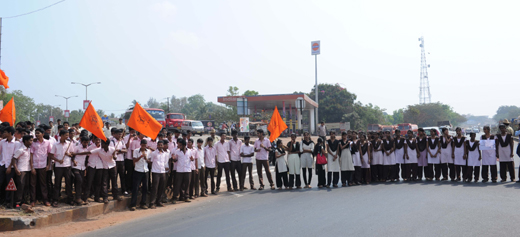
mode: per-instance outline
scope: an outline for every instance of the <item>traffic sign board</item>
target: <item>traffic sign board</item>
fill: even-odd
[[[320,53],[320,41],[312,41],[311,44],[311,55],[319,55]]]
[[[15,184],[13,178],[11,178],[10,181],[5,190],[8,191],[17,191],[17,189]]]
[[[65,118],[69,118],[70,116],[70,110],[64,110],[64,116]]]
[[[109,119],[107,115],[105,115],[102,117],[102,121],[107,122],[109,121]]]

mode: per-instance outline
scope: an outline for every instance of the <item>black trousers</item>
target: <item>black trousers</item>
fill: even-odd
[[[108,169],[104,169],[102,170],[102,174],[103,178],[102,179],[102,183],[103,187],[101,195],[104,199],[108,199],[108,184],[110,181],[112,190],[112,196],[116,199],[118,198],[117,179],[117,172],[116,167],[115,167]]]
[[[196,190],[195,189],[198,191],[198,179],[199,181],[197,170],[192,170],[190,180],[191,180],[189,190],[189,196],[192,197],[196,194]],[[197,193],[198,196],[198,192]]]
[[[31,178],[32,179],[34,178],[36,186],[32,187],[31,188],[31,192],[33,192],[36,197],[40,197],[42,201],[46,202],[47,200],[48,202],[48,197],[47,180],[46,182],[47,175],[47,171],[45,171],[45,167],[41,169],[35,169],[36,171],[36,175],[32,175]],[[38,189],[40,194],[39,195],[37,191]]]
[[[289,178],[288,183],[289,187],[293,188],[295,184],[296,186],[297,187],[301,187],[301,178],[299,174],[289,174]]]
[[[166,183],[166,173],[152,173],[152,185],[150,201],[150,205],[154,203],[158,205],[161,201],[162,197],[162,193],[166,192],[165,191]]]
[[[472,176],[473,176],[475,181],[478,181],[480,176],[480,166],[474,166],[476,167],[471,166],[467,166],[466,171],[466,178],[470,181],[472,181]]]
[[[384,169],[383,165],[371,165],[371,180],[375,182],[377,181],[384,180],[384,176],[383,178],[384,173]]]
[[[312,180],[312,168],[302,168],[302,173],[305,186],[306,185],[310,185],[310,184]],[[309,175],[307,180],[307,172],[308,170],[308,175]]]
[[[205,180],[205,193],[208,194],[208,187],[207,178],[209,177],[211,181],[210,180],[211,188],[211,193],[215,192],[215,168],[207,168],[206,166],[205,175],[206,179]]]
[[[462,179],[466,179],[466,174],[465,176],[466,167],[468,166],[464,165],[455,165],[455,175],[457,179],[461,179],[461,171],[462,173]]]
[[[515,179],[515,173],[513,161],[505,162],[500,161],[500,174],[501,178],[503,181],[507,180],[507,171],[509,171],[510,179],[513,180]]]
[[[65,188],[67,196],[67,202],[69,202],[73,200],[72,190],[71,173],[71,167],[55,167],[55,176],[54,197],[54,201],[59,201],[61,195],[61,189],[62,179],[65,179]]]
[[[449,173],[450,180],[455,180],[456,178],[456,169],[454,164],[452,163],[448,163]]]
[[[327,178],[328,182],[327,186],[333,185],[337,185],[339,181],[339,172],[328,172]]]
[[[429,170],[428,166],[417,166],[417,176],[416,176],[418,180],[422,180],[423,176],[423,171],[424,173],[424,177],[428,178],[430,176],[429,171]]]
[[[349,186],[352,182],[353,176],[354,171],[341,171],[341,183],[344,185],[346,185],[348,182]]]
[[[274,187],[274,183],[272,177],[269,167],[269,164],[267,160],[260,160],[256,159],[257,173],[260,186],[260,187],[264,187],[262,169],[265,169],[266,176],[271,187]]]
[[[403,165],[398,163],[395,166],[394,164],[392,179],[394,179],[399,180],[400,176],[402,177],[405,176],[401,173],[401,175],[398,173],[405,171],[399,167]]]
[[[116,168],[117,174],[115,175],[119,176],[120,184],[121,188],[121,192],[123,195],[126,190],[126,184],[125,167],[125,161],[116,161]]]
[[[72,175],[76,178],[74,179],[75,193],[75,199],[77,200],[82,199],[82,195],[85,188],[87,182],[86,181],[85,170],[74,169],[73,167],[72,171]],[[85,200],[82,201],[86,201],[86,198]]]
[[[369,168],[361,168],[361,170],[363,182],[367,183],[367,184],[371,182],[371,169]]]
[[[125,159],[124,162],[124,168],[125,176],[124,174],[125,182],[125,191],[131,191],[132,189],[133,183],[132,185],[133,180],[132,175],[134,171],[134,167],[133,160],[131,159]],[[122,182],[121,185],[123,186]]]
[[[251,188],[255,187],[254,186],[254,183],[252,170],[253,164],[251,163],[242,163],[242,169],[240,181],[240,187],[243,188],[244,188],[245,179],[246,177],[246,173],[249,172],[249,183]]]
[[[234,189],[238,189],[238,185],[235,173],[235,171],[238,176],[238,180],[240,180],[242,169],[241,161],[231,161],[231,165],[230,170],[231,177]]]
[[[146,199],[147,193],[148,187],[147,189],[148,181],[148,172],[145,173],[143,172],[134,171],[132,174],[133,181],[132,184],[132,195],[131,200],[130,207],[136,207],[137,199],[139,191],[139,186],[141,186],[141,191],[142,195],[141,198],[140,205],[146,205]]]
[[[496,181],[498,177],[497,176],[497,165],[482,165],[482,177],[484,181],[488,181],[489,179],[489,169],[491,172],[491,179],[492,181]]]
[[[435,169],[436,169],[435,173],[435,177],[438,178],[440,178],[441,173],[443,178],[444,179],[448,180],[448,164],[446,163],[442,163],[440,164],[436,164]]]
[[[230,170],[231,163],[230,162],[220,163],[219,161],[218,166],[218,171],[216,185],[216,189],[219,190],[220,188],[220,184],[222,175],[222,171],[224,170],[226,178],[226,182],[228,190],[229,189],[231,189],[230,176],[229,172]]]
[[[410,163],[405,165],[406,169],[406,177],[410,180],[416,180],[417,178],[418,164],[416,163]]]
[[[87,174],[86,179],[87,183],[84,190],[83,189],[83,194],[82,198],[83,200],[87,200],[90,195],[92,190],[93,190],[94,198],[95,202],[99,200],[101,194],[102,184],[103,169],[98,169],[90,167],[88,167],[87,170]]]
[[[199,170],[198,174],[198,178],[196,182],[195,191],[195,195],[200,195],[205,194],[206,190],[207,190],[206,183],[206,176],[205,167],[201,167]],[[200,190],[199,192],[199,188],[200,186]]]
[[[362,175],[361,166],[354,166],[354,169],[353,182],[357,183],[361,183],[362,181]]]
[[[393,173],[394,165],[383,165],[383,180],[389,180],[394,179],[393,177]]]
[[[23,196],[26,191],[28,191],[31,185],[31,172],[29,171],[22,171],[20,175],[16,175],[15,178],[15,184],[17,188],[15,199],[15,203],[20,204],[23,200]],[[35,197],[31,192],[31,202],[35,202]],[[15,172],[13,168],[11,172]]]
[[[188,191],[190,183],[191,172],[177,172],[176,175],[175,183],[175,187],[172,198],[174,198],[178,196],[182,189],[182,191],[183,191],[179,198],[184,200],[188,199],[189,191]]]
[[[53,177],[54,170],[55,168],[53,163],[50,170],[46,171],[46,177],[47,185],[48,197],[49,201],[52,201],[54,198],[54,185],[52,177]]]
[[[318,186],[325,186],[326,184],[325,170],[324,165],[316,164],[316,174],[318,177]]]
[[[279,167],[275,166],[275,174],[276,184],[277,188],[282,188],[282,186],[289,187],[289,184],[287,174],[289,172],[278,172],[278,168]]]

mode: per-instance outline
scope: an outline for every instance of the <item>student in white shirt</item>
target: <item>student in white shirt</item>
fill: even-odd
[[[149,209],[146,205],[146,197],[148,188],[147,187],[148,183],[147,179],[149,170],[148,169],[148,163],[150,158],[151,152],[147,147],[147,140],[143,138],[140,142],[141,147],[133,151],[133,155],[134,171],[132,175],[133,176],[132,191],[132,196],[130,206],[131,212],[136,210],[137,197],[139,192],[139,187],[141,184],[141,191],[142,195],[140,205],[141,209]]]
[[[152,176],[152,183],[150,203],[149,207],[154,210],[158,206],[160,207],[165,206],[161,202],[162,197],[162,193],[164,193],[166,185],[166,174],[169,169],[168,166],[169,156],[169,152],[167,152],[167,149],[164,149],[165,145],[163,140],[159,140],[157,143],[157,149],[151,153],[150,161],[152,165],[152,170],[151,168]]]
[[[191,152],[192,155],[194,159],[190,162],[191,172],[190,180],[189,195],[190,199],[195,199],[195,183],[198,183],[198,168],[197,170],[198,164],[198,154],[196,151],[194,145],[193,147],[194,140],[190,138],[189,140],[188,138],[188,148]],[[198,184],[197,187],[198,189]]]
[[[20,144],[14,137],[15,129],[12,127],[6,127],[3,132],[1,137],[5,139],[0,141],[0,184],[3,188],[9,183],[10,179],[14,177],[14,172],[10,172],[12,168],[10,164],[14,153],[16,151]],[[8,208],[12,208],[11,205],[11,195],[9,192],[5,192],[6,194],[5,200]]]
[[[226,135],[227,134],[223,133],[221,135],[221,140],[217,143],[215,144],[215,148],[217,152],[218,170],[216,185],[216,193],[218,193],[220,188],[220,184],[223,171],[225,171],[227,188],[228,192],[233,192],[233,189],[231,187],[229,171],[230,169],[230,157],[229,159],[230,152],[229,147],[229,143],[225,141]]]
[[[242,158],[242,168],[240,180],[240,191],[247,189],[244,185],[247,170],[249,173],[249,181],[251,190],[256,190],[256,188],[254,188],[254,184],[252,170],[253,165],[252,162],[252,158],[254,155],[254,148],[253,146],[249,144],[250,138],[247,134],[244,138],[244,140],[243,144],[240,149],[240,155]]]
[[[127,148],[125,143],[121,136],[123,131],[124,130],[118,129],[114,129],[112,133],[113,136],[111,140],[110,146],[114,147],[117,152],[116,165],[116,179],[118,175],[119,176],[121,188],[121,192],[123,195],[127,195],[128,193],[126,189],[127,185],[126,186],[125,167],[124,160],[125,160],[124,156],[127,152]]]
[[[203,140],[199,138],[197,141],[197,146],[194,148],[194,152],[196,152],[198,161],[197,162],[198,176],[196,180],[195,181],[195,197],[198,197],[199,195],[203,197],[207,197],[207,194],[204,192],[207,192],[206,182],[205,165],[204,151],[202,147],[204,141]],[[199,185],[200,187],[200,192],[199,191]]]
[[[52,205],[54,207],[58,207],[58,200],[60,199],[62,179],[65,178],[65,185],[67,197],[68,198],[67,203],[74,205],[72,192],[71,173],[71,155],[74,151],[74,147],[71,142],[67,141],[69,134],[68,130],[63,129],[59,133],[60,137],[60,141],[53,146],[50,153],[51,159],[55,161],[55,168],[54,172],[55,176],[54,189],[54,201]]]
[[[208,189],[207,178],[209,177],[211,181],[211,194],[216,195],[215,188],[215,179],[214,179],[217,160],[216,154],[216,150],[213,146],[213,141],[214,141],[212,137],[208,137],[206,141],[207,145],[204,149],[204,162],[206,167],[205,174],[206,179],[205,180],[205,192],[206,196],[208,193]]]
[[[227,143],[229,144],[230,158],[231,163],[230,170],[231,177],[233,185],[233,189],[235,192],[238,191],[237,183],[235,173],[236,172],[238,176],[239,182],[240,182],[241,173],[242,169],[240,151],[240,149],[242,145],[242,141],[238,139],[238,131],[234,130],[232,132],[232,139]]]
[[[183,194],[178,200],[183,200],[186,202],[191,202],[188,197],[189,193],[189,189],[191,169],[191,161],[194,161],[194,158],[192,154],[190,149],[187,149],[186,144],[186,140],[182,139],[179,139],[177,145],[178,143],[178,149],[173,154],[174,161],[177,162],[177,170],[175,180],[174,190],[171,202],[174,204],[176,203],[176,199],[182,188]]]
[[[72,174],[74,177],[74,183],[76,195],[75,202],[79,205],[84,205],[88,204],[88,200],[82,198],[83,190],[84,186],[86,186],[86,178],[85,174],[86,168],[86,161],[87,155],[74,155],[72,158]],[[79,153],[88,151],[89,138],[85,136],[80,137],[80,142],[74,149],[75,153]]]
[[[20,205],[22,201],[24,192],[28,190],[30,183],[30,176],[31,172],[36,175],[36,172],[33,168],[32,162],[30,158],[30,148],[32,144],[33,140],[32,135],[25,135],[22,139],[23,144],[14,152],[13,159],[11,160],[11,164],[14,168],[15,175],[15,181],[17,188],[15,202],[18,205]],[[35,193],[31,192],[31,204],[35,203],[36,200]]]

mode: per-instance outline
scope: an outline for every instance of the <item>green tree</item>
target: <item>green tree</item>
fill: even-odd
[[[448,120],[455,126],[466,121],[466,118],[461,115],[457,113],[448,105],[437,102],[437,103],[420,104],[414,105],[409,105],[404,111],[403,115],[403,119],[405,123],[412,123],[416,124],[420,127],[432,126],[436,126],[438,121],[444,121]]]
[[[319,106],[318,115],[320,121],[316,122],[324,121],[328,123],[341,122],[344,115],[351,113],[354,111],[353,105],[357,97],[355,94],[348,92],[346,88],[342,88],[339,84],[331,85],[333,84],[319,84],[318,87]],[[315,98],[315,89],[313,88],[311,92],[308,96],[311,98]]]
[[[240,95],[239,92],[239,88],[235,86],[229,86],[228,91],[227,89],[227,94],[225,95],[230,96],[236,96]]]
[[[508,106],[501,106],[497,109],[497,113],[493,116],[493,119],[498,122],[504,119],[508,119],[517,118],[520,114],[520,107],[514,106],[515,105],[512,105]]]
[[[150,97],[145,106],[145,107],[150,108],[160,108],[160,103],[158,102],[157,101],[155,98]]]
[[[205,107],[206,103],[204,98],[201,94],[197,94],[192,96],[187,99],[187,103],[183,108],[181,111],[185,114],[191,118],[198,119],[199,119],[198,116],[201,116],[200,112],[203,107]]]
[[[252,90],[246,90],[243,95],[246,96],[254,96],[259,95],[259,92]]]
[[[5,105],[14,97],[16,112],[16,122],[23,121],[35,121],[37,118],[36,103],[35,105],[34,99],[24,95],[21,90],[15,90],[13,91],[6,91],[5,93],[1,93],[0,98]]]

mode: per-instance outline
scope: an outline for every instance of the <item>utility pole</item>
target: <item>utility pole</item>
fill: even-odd
[[[318,95],[319,91],[318,90],[317,71],[317,55],[319,55],[321,50],[321,45],[320,41],[312,41],[311,44],[311,55],[314,55],[315,57],[315,101],[318,105],[315,109],[315,113],[314,130],[316,133],[317,129],[317,124],[319,123],[318,116],[318,108],[319,104],[318,99]]]
[[[2,36],[2,19],[0,16],[0,67],[1,65],[1,50],[2,46],[1,48]]]
[[[79,97],[77,95],[73,96],[66,97],[64,96],[58,95],[54,95],[57,97],[61,97],[65,99],[66,99],[66,111],[68,111],[68,99],[75,97]],[[68,117],[66,117],[66,121],[68,121]]]

